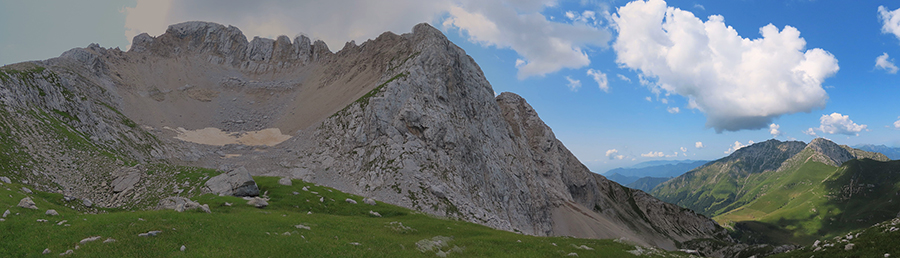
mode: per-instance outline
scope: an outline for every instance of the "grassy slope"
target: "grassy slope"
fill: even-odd
[[[759,197],[745,205],[713,218],[721,224],[734,226],[754,233],[746,233],[741,237],[754,238],[758,241],[770,242],[793,243],[807,245],[823,237],[829,238],[854,230],[865,228],[874,224],[894,217],[900,209],[900,200],[897,195],[900,185],[900,162],[881,162],[867,159],[849,161],[839,168],[815,162],[808,162],[791,171],[783,171],[764,180],[758,188],[750,191]]]
[[[801,249],[782,254],[771,256],[775,258],[782,257],[816,257],[820,258],[837,257],[889,257],[883,255],[888,254],[893,258],[900,254],[900,230],[895,229],[900,227],[900,219],[896,219],[881,223],[866,229],[852,232],[848,234],[823,241],[814,247],[810,245],[805,246]],[[854,244],[850,251],[845,249],[848,244]],[[852,239],[848,238],[852,234]],[[893,227],[894,231],[890,231]]]
[[[46,247],[55,255],[72,248],[78,256],[99,257],[173,257],[177,256],[234,257],[249,257],[294,256],[317,257],[331,256],[350,257],[372,256],[379,257],[435,256],[435,251],[423,252],[417,249],[417,242],[438,236],[453,237],[441,250],[448,251],[456,245],[463,251],[452,253],[448,256],[485,257],[539,257],[562,256],[572,252],[591,257],[631,257],[634,246],[613,241],[556,237],[535,237],[497,230],[471,223],[432,217],[399,207],[382,203],[375,206],[363,204],[361,197],[349,195],[332,189],[295,180],[293,186],[283,186],[276,183],[277,178],[259,177],[257,183],[271,197],[270,206],[263,209],[252,208],[241,198],[204,195],[194,199],[210,205],[213,213],[209,214],[194,210],[181,213],[169,210],[161,211],[143,211],[109,210],[100,214],[83,214],[65,206],[75,206],[81,204],[65,203],[59,194],[36,192],[30,195],[41,209],[31,210],[15,206],[24,195],[16,183],[0,186],[0,212],[9,208],[12,214],[0,223],[0,257],[38,256]],[[136,235],[153,230],[164,231],[155,237],[140,237]],[[102,236],[99,241],[77,244],[80,240],[92,236]],[[60,216],[44,216],[45,210],[53,208],[60,212]],[[350,204],[344,201],[347,197],[354,199],[360,204]],[[411,229],[401,229],[391,222],[398,222]],[[370,210],[378,212],[384,217],[375,217],[369,214]],[[297,223],[309,226],[310,230],[296,228]],[[575,248],[582,244],[595,250],[587,250]],[[663,256],[680,256],[673,253],[657,253]],[[101,243],[108,238],[117,239],[112,243]],[[63,225],[56,225],[60,220],[69,220]],[[185,253],[178,250],[183,244],[186,248]],[[224,202],[232,202],[234,206],[225,206]],[[324,203],[319,202],[319,196],[324,197]],[[49,222],[36,222],[46,218]],[[301,190],[305,185],[310,191]]]

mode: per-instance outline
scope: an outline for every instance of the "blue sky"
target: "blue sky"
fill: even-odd
[[[556,1],[550,0],[494,1],[446,0],[428,1],[400,0],[387,3],[361,0],[298,2],[270,0],[266,1],[109,1],[0,1],[0,64],[49,58],[96,41],[100,46],[127,49],[131,37],[143,32],[158,36],[170,24],[191,20],[203,20],[236,25],[249,37],[305,34],[326,41],[334,51],[350,40],[361,42],[385,31],[408,32],[418,22],[430,22],[476,60],[497,92],[511,91],[524,97],[571,151],[595,173],[644,161],[664,159],[718,159],[741,145],[773,139],[808,141],[819,135],[843,144],[881,144],[900,147],[900,82],[895,59],[900,56],[900,1],[828,1],[824,0],[756,1]]]

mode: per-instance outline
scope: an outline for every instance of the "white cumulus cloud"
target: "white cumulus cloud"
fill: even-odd
[[[650,83],[651,91],[678,94],[688,98],[690,107],[697,109],[706,114],[708,127],[714,128],[717,132],[765,128],[775,118],[785,114],[810,111],[824,107],[828,97],[822,85],[823,81],[837,72],[839,67],[833,55],[821,49],[805,49],[806,43],[796,28],[787,25],[781,30],[771,24],[760,28],[761,38],[752,39],[742,37],[731,27],[725,24],[723,15],[710,15],[705,22],[690,12],[669,6],[662,0],[636,0],[622,7],[612,16],[614,27],[619,34],[613,45],[619,64],[638,71],[641,79],[656,79],[656,83]]]
[[[681,152],[687,152],[688,151],[687,148],[683,147],[680,147]]]
[[[359,43],[375,38],[385,31],[392,31],[399,34],[409,32],[414,25],[424,22],[443,24],[445,30],[457,30],[470,41],[486,47],[508,48],[514,50],[520,57],[516,63],[519,79],[548,74],[564,68],[578,69],[590,63],[587,49],[591,47],[606,47],[612,33],[598,25],[601,19],[598,13],[586,12],[578,13],[579,18],[591,22],[577,22],[571,23],[555,22],[541,14],[544,9],[555,6],[558,0],[540,0],[520,1],[438,0],[430,1],[408,0],[377,1],[357,0],[319,1],[283,1],[279,0],[233,1],[200,0],[188,1],[158,0],[138,0],[135,8],[126,8],[122,11],[126,16],[126,36],[130,42],[133,36],[146,32],[153,36],[163,33],[168,25],[188,21],[201,20],[236,26],[249,38],[256,36],[274,38],[280,35],[294,36],[300,33],[326,42],[333,51],[339,49],[347,42],[353,40]]]
[[[820,119],[820,126],[817,128],[810,128],[805,132],[809,135],[815,136],[816,131],[828,134],[841,134],[851,136],[855,135],[858,136],[860,131],[866,130],[867,125],[861,125],[854,122],[850,119],[848,115],[844,115],[835,112],[829,115],[823,115]]]
[[[878,16],[882,23],[882,33],[895,35],[900,40],[900,8],[892,11],[884,6],[878,6]]]
[[[724,153],[728,154],[738,150],[744,147],[754,144],[754,141],[751,140],[750,139],[746,145],[741,143],[740,141],[735,141],[729,148],[729,149],[724,152]]]
[[[680,112],[680,108],[678,107],[671,107],[667,108],[667,110],[669,113],[676,114]]]
[[[587,71],[587,75],[591,77],[598,85],[599,88],[605,92],[609,92],[609,88],[608,84],[607,75],[604,73],[600,71],[592,69],[588,69]]]
[[[621,74],[617,74],[617,76],[620,80],[631,83],[631,79],[627,77],[626,76]]]
[[[569,90],[576,92],[581,88],[581,84],[580,80],[572,79],[571,77],[567,76],[564,78],[569,82],[565,85],[571,89]]]
[[[606,157],[607,157],[611,160],[616,159],[621,160],[626,158],[626,156],[625,155],[617,154],[619,153],[617,149],[611,149],[606,151]]]
[[[695,148],[700,149],[704,148],[704,144],[701,142],[699,141],[695,143]]]
[[[889,59],[889,55],[887,53],[883,53],[883,55],[878,56],[876,59],[876,63],[875,67],[879,69],[885,70],[888,73],[892,74],[896,74],[900,68],[899,68]]]
[[[778,129],[780,129],[780,125],[773,123],[769,125],[769,132],[772,136],[774,138],[782,135],[782,132]]]
[[[900,117],[898,117],[898,120],[893,123],[894,128],[896,129],[900,129]]]

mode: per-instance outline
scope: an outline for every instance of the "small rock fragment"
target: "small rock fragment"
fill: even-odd
[[[299,192],[293,191],[292,194],[295,195],[299,195]]]
[[[49,248],[45,248],[47,249],[43,250],[42,254],[47,254],[51,253],[51,250]]]
[[[288,236],[292,235],[291,234],[290,232],[285,232],[281,235]]]
[[[11,212],[7,209],[2,215],[3,218],[6,218],[10,213]]]
[[[48,222],[48,220],[44,219],[38,219],[35,221],[40,222]]]
[[[25,187],[22,187],[21,189],[24,193],[28,194],[32,194],[33,192],[29,189]]]
[[[307,187],[308,186],[305,186],[301,189],[304,191],[309,191]]]
[[[258,208],[263,208],[267,206],[268,206],[268,202],[265,199],[257,197],[253,197],[253,198],[249,200],[247,204]]]
[[[291,179],[287,177],[284,177],[278,180],[278,182],[279,184],[287,186],[291,186],[292,184]]]
[[[107,238],[107,239],[102,242],[105,243],[112,243],[118,241],[115,239],[111,238]]]
[[[856,244],[850,243],[845,246],[845,250],[847,250],[848,251],[853,249],[855,245]]]
[[[92,207],[93,203],[93,202],[87,199],[84,199],[82,202],[84,206],[88,207]]]
[[[180,251],[184,252],[186,249],[185,245],[183,245],[180,247]]]
[[[365,198],[364,197],[363,202],[370,205],[376,205],[376,201],[373,199],[369,198]]]
[[[206,213],[211,213],[211,211],[208,205],[209,204],[202,204],[204,205],[200,205],[199,208],[202,211]]]
[[[66,222],[68,221],[66,220],[61,220],[63,221],[59,221],[57,224],[58,226],[62,225]]]
[[[296,228],[301,229],[311,230],[312,229],[308,226],[306,226],[302,224],[297,224],[299,225],[295,225]]]
[[[89,237],[81,240],[79,243],[83,244],[89,242],[95,241],[100,239],[102,237],[100,236],[92,236],[94,237]]]
[[[45,215],[54,216],[58,216],[59,214],[58,212],[53,209],[48,209],[45,213]]]
[[[349,244],[358,246],[361,245],[360,243],[356,242],[350,242]]]
[[[578,254],[573,252],[574,253],[570,253],[566,255],[568,256],[578,256]]]
[[[75,252],[71,249],[66,250],[64,253],[60,253],[60,256],[63,256],[72,254]]]
[[[223,204],[226,206],[232,206],[232,203],[226,202]]]
[[[382,217],[380,213],[372,211],[371,209],[369,212],[369,214],[377,217]]]
[[[7,177],[0,177],[0,181],[2,181],[4,183],[10,184],[11,182],[11,180]]]
[[[347,198],[345,201],[351,204],[356,204],[358,203],[354,200],[353,199]]]
[[[19,207],[31,209],[38,209],[38,208],[34,202],[30,197],[26,197],[22,199],[17,206]]]
[[[322,202],[324,202],[324,197],[320,197],[319,201]]]
[[[594,249],[585,245],[577,246],[576,246],[573,244],[571,245],[577,249],[588,250],[594,250]]]
[[[147,237],[151,236],[155,236],[163,231],[150,231],[146,233],[142,233],[138,234],[138,236]]]

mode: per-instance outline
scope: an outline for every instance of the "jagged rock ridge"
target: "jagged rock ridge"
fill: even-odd
[[[357,46],[353,41],[334,54],[320,41],[313,43],[306,37],[269,39],[256,38],[248,42],[239,29],[200,21],[171,25],[165,34],[155,37],[144,34],[135,37],[132,49],[127,52],[95,46],[72,50],[55,59],[37,63],[53,74],[66,74],[66,80],[84,80],[77,84],[65,83],[63,88],[102,91],[74,106],[94,108],[122,116],[101,119],[108,124],[124,116],[133,126],[109,130],[114,140],[120,132],[134,132],[155,140],[139,153],[122,155],[137,162],[163,162],[228,170],[243,166],[252,174],[293,177],[434,214],[459,218],[497,228],[537,235],[569,235],[581,237],[626,238],[640,243],[672,249],[681,241],[714,238],[728,240],[724,230],[709,219],[682,208],[660,201],[643,192],[629,189],[588,171],[557,139],[526,101],[512,92],[496,96],[476,62],[429,24],[416,25],[411,33],[400,35],[387,33]],[[275,127],[292,137],[272,147],[235,144],[215,146],[177,140],[178,129],[195,130],[212,127],[233,134]],[[149,186],[150,179],[132,176],[120,180],[138,191]],[[98,144],[103,141],[101,130],[75,128]],[[26,89],[20,82],[5,83],[1,88]],[[35,91],[33,103],[47,102]],[[113,180],[99,175],[98,181]],[[129,167],[122,163],[111,167]]]

